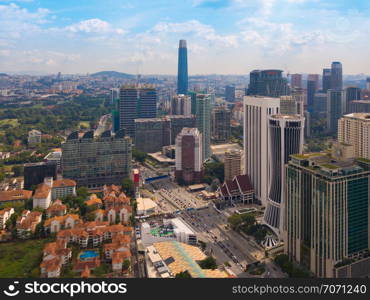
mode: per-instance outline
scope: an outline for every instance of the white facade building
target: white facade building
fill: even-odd
[[[244,165],[244,170],[246,174],[248,174],[254,189],[256,198],[262,205],[266,206],[268,195],[268,179],[271,171],[268,164],[269,158],[268,124],[268,116],[278,114],[280,113],[280,99],[276,98],[249,96],[244,96],[244,148],[245,152]]]

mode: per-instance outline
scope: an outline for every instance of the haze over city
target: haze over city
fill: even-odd
[[[182,38],[188,40],[189,62],[189,74],[246,74],[257,68],[278,68],[286,72],[317,73],[331,61],[342,61],[345,66],[344,73],[349,74],[370,73],[370,61],[366,59],[369,46],[370,20],[370,2],[363,0],[354,1],[304,0],[214,0],[152,1],[85,0],[77,1],[23,0],[0,0],[0,65],[5,73],[88,73],[106,70],[113,70],[136,74],[176,74],[177,41]]]

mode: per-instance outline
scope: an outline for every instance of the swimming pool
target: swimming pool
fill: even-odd
[[[79,256],[79,259],[82,260],[88,260],[95,257],[99,256],[98,252],[94,250],[87,250],[83,251]]]

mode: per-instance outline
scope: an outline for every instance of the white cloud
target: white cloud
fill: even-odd
[[[97,18],[92,18],[94,19],[89,19],[81,21],[78,23],[70,25],[64,28],[67,31],[75,33],[79,32],[88,33],[113,33],[120,34],[120,35],[125,33],[125,30],[121,28],[114,28],[111,24],[107,22]]]

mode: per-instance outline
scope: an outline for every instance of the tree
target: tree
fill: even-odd
[[[124,178],[122,182],[122,188],[128,196],[134,197],[134,185],[133,181],[129,178]]]
[[[205,164],[205,174],[204,178],[207,183],[211,184],[213,180],[217,178],[220,182],[224,182],[224,164],[221,162],[211,162]]]
[[[185,271],[178,273],[175,275],[175,278],[192,278],[191,274],[187,271],[189,270],[185,270]]]
[[[131,260],[125,259],[123,263],[123,266],[122,266],[124,270],[128,270],[131,264],[130,261]]]
[[[84,200],[88,197],[90,193],[88,191],[87,187],[79,187],[76,192],[78,197],[80,197],[84,199]]]
[[[236,230],[237,230],[242,223],[243,223],[243,219],[241,215],[237,214],[235,214],[231,216],[228,219],[228,221],[233,229]]]
[[[209,256],[203,260],[199,262],[200,267],[203,269],[211,269],[213,270],[217,268],[217,264],[216,260],[211,256]]]
[[[133,148],[132,153],[133,156],[135,160],[140,162],[143,163],[147,157],[147,153],[139,151],[135,148]]]

